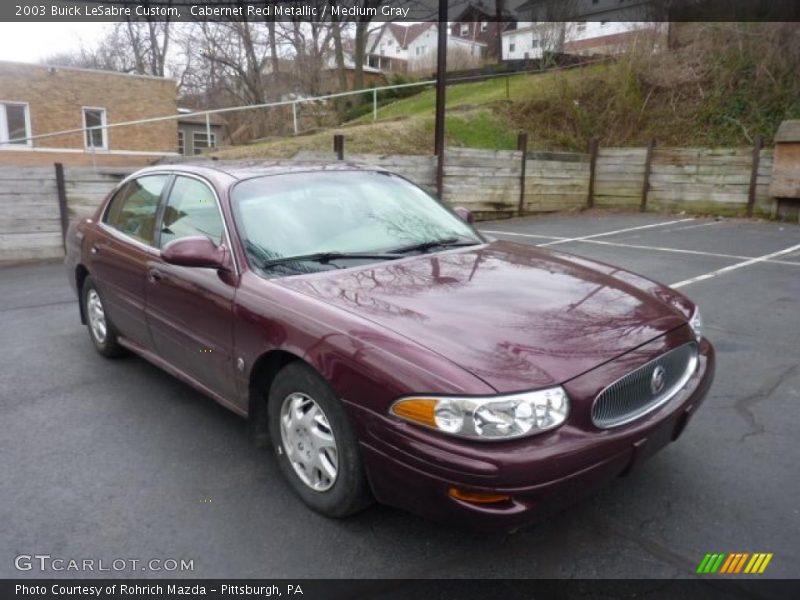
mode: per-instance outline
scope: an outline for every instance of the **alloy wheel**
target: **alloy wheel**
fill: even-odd
[[[90,328],[94,339],[100,344],[105,343],[107,334],[107,325],[103,306],[99,296],[95,289],[89,289],[87,296],[87,310]]]
[[[324,492],[332,488],[336,481],[338,472],[338,451],[334,433],[322,408],[308,395],[298,392],[287,395],[282,404],[280,414],[280,427],[282,448],[299,479],[307,486],[316,492]]]

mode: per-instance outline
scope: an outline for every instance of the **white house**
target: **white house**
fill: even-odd
[[[550,51],[560,46],[563,29],[563,23],[553,23],[519,22],[516,29],[502,32],[502,60],[513,60],[536,59],[541,58],[545,49]]]
[[[546,51],[563,52],[571,54],[616,54],[625,51],[638,40],[645,39],[654,44],[654,48],[658,49],[663,40],[665,44],[668,27],[667,23],[603,21],[580,21],[563,23],[549,22],[522,22],[516,30],[504,32],[502,36],[502,60],[538,59]]]
[[[572,54],[616,54],[626,51],[639,41],[645,40],[653,44],[653,49],[657,50],[666,45],[666,41],[668,33],[668,23],[642,22],[589,21],[569,23],[566,31],[563,51]]]
[[[385,24],[378,30],[370,35],[367,46],[368,63],[371,67],[387,71],[412,71],[429,69],[434,66],[438,43],[438,23],[419,23],[406,26],[391,22]],[[478,63],[485,54],[486,45],[480,42],[456,37],[448,35],[448,54],[457,53],[462,56],[473,57]]]

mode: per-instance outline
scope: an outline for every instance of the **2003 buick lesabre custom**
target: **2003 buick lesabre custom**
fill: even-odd
[[[471,216],[463,209],[450,210],[398,175],[349,163],[212,163],[146,168],[120,183],[93,217],[70,227],[66,268],[80,299],[80,314],[99,353],[111,357],[131,350],[250,420],[257,438],[271,440],[280,468],[297,494],[313,509],[333,517],[349,515],[376,500],[434,518],[482,528],[514,528],[558,509],[602,481],[624,473],[680,435],[712,383],[715,351],[701,333],[698,309],[681,294],[630,272],[575,256],[483,237],[470,226]]]

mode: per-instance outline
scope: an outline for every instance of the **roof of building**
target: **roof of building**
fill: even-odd
[[[89,73],[99,75],[118,76],[134,78],[148,79],[158,81],[175,83],[174,79],[166,77],[133,73],[78,67],[30,63],[19,61],[11,61],[1,60],[0,65],[9,65],[21,67],[28,69],[42,69],[60,71],[71,71]]]

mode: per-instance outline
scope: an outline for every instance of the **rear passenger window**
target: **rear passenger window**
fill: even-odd
[[[112,227],[148,245],[154,245],[155,239],[155,226],[160,196],[168,177],[167,175],[154,175],[142,177],[132,180],[120,189],[111,201],[105,217],[105,222]]]
[[[173,185],[164,212],[160,237],[160,246],[162,247],[172,240],[193,236],[205,236],[212,240],[217,245],[221,243],[223,234],[223,225],[215,196],[210,188],[202,182],[192,178],[177,176]]]

